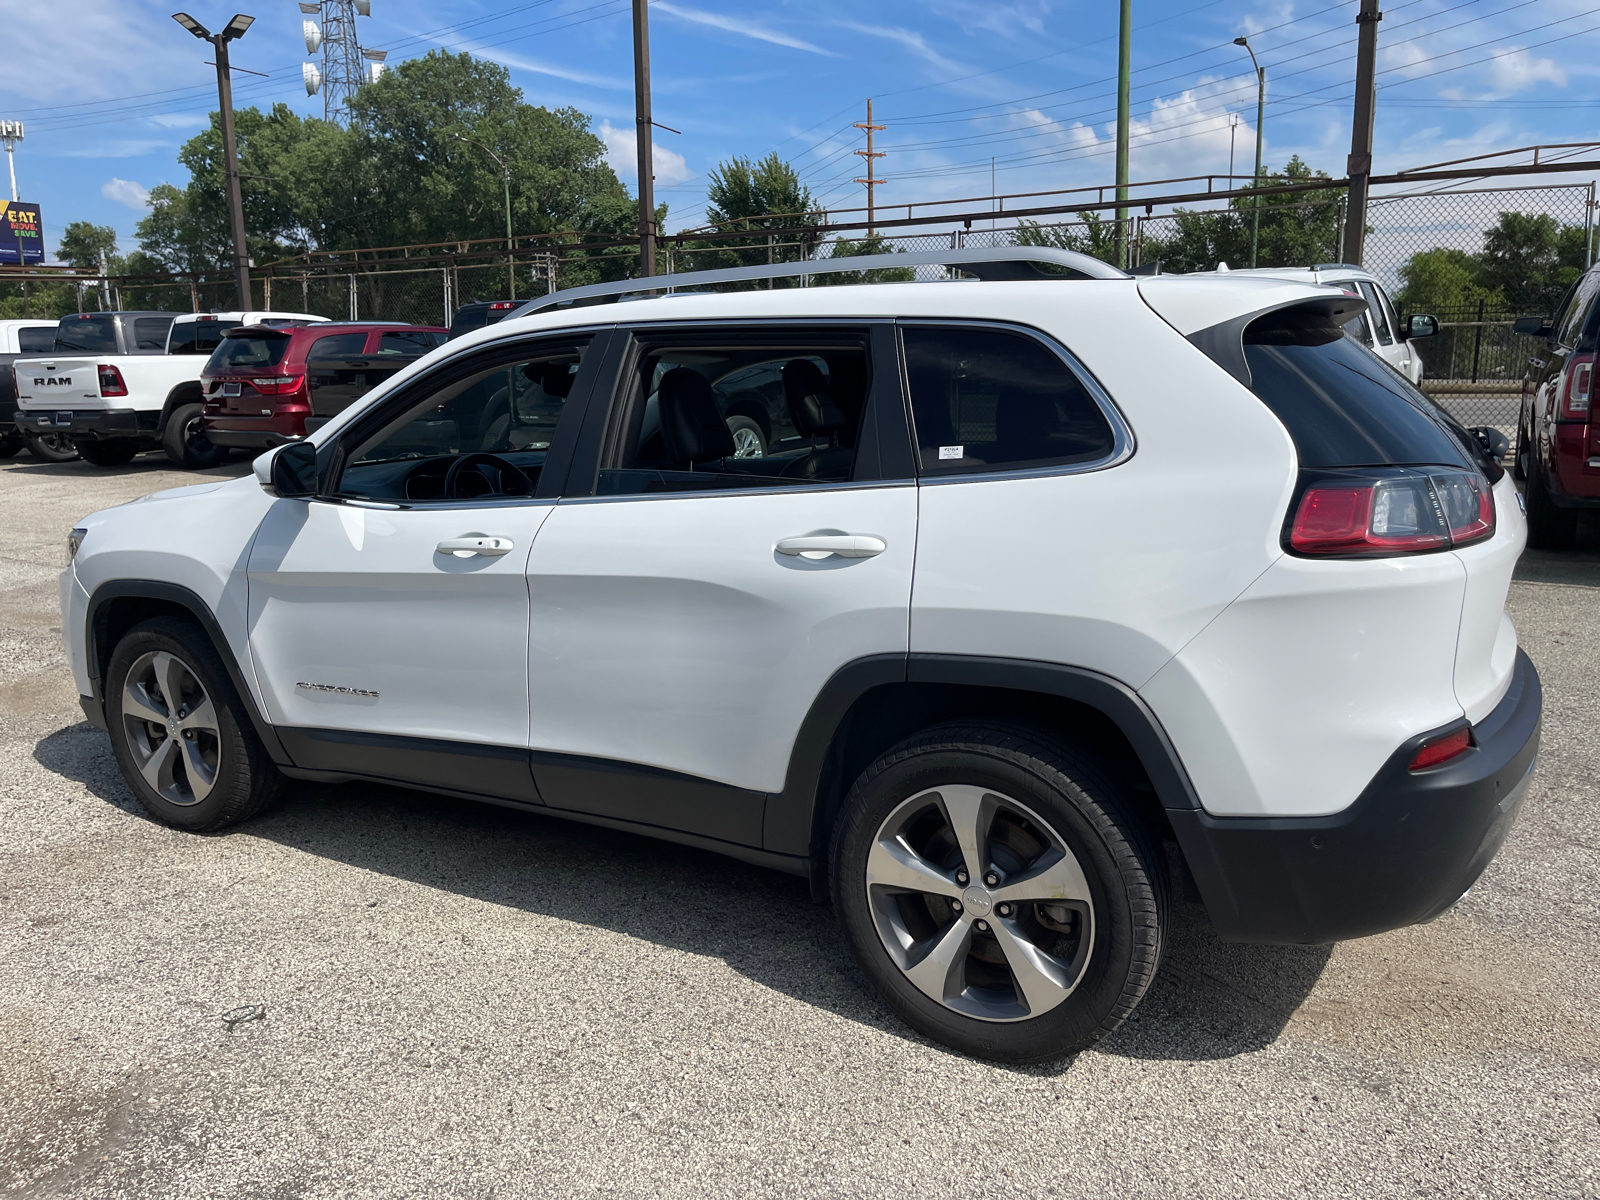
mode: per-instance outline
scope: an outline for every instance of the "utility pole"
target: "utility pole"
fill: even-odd
[[[638,194],[639,201],[638,232],[640,247],[640,276],[649,277],[655,275],[655,250],[656,236],[653,191],[653,163],[650,64],[649,54],[647,0],[632,0],[635,70]]]
[[[1129,154],[1132,0],[1121,0],[1120,11],[1118,85],[1117,98],[1116,177],[1118,207],[1116,211],[1118,226],[1116,238],[1118,266],[1125,269],[1128,265],[1128,212]]]
[[[452,134],[452,139],[475,146],[490,156],[501,169],[504,187],[505,217],[506,239],[507,243],[508,299],[515,299],[514,266],[513,254],[514,248],[510,191],[511,173],[509,168],[502,158],[486,145],[476,140],[460,134]]]
[[[1239,117],[1237,113],[1230,111],[1228,115],[1230,134],[1229,189],[1231,190],[1234,170],[1235,152],[1235,141],[1237,128],[1239,124]]]
[[[233,244],[233,254],[238,306],[241,311],[252,308],[248,253],[242,204],[242,192],[238,166],[228,51],[228,42],[243,36],[256,18],[237,13],[220,32],[214,35],[188,14],[179,12],[172,18],[197,38],[209,42],[215,50],[218,82],[221,132],[223,137],[226,185]]]
[[[886,126],[873,124],[872,101],[869,97],[867,101],[867,118],[865,123],[854,123],[854,128],[866,130],[867,146],[866,150],[855,150],[854,154],[866,159],[866,177],[852,180],[867,187],[868,229],[869,242],[875,235],[874,189],[885,181],[875,178],[874,160],[885,156],[885,152],[874,152],[873,131],[884,131]]]
[[[1358,25],[1358,48],[1351,150],[1347,165],[1349,181],[1343,244],[1341,258],[1344,263],[1360,266],[1363,260],[1375,119],[1375,64],[1377,44],[1377,24],[1383,19],[1378,0],[1362,0],[1356,20]]]
[[[1244,47],[1250,55],[1258,80],[1258,113],[1257,118],[1255,171],[1252,182],[1254,188],[1258,189],[1264,185],[1263,170],[1265,89],[1265,74],[1245,36],[1234,38],[1234,44]],[[1250,267],[1256,269],[1258,257],[1261,198],[1258,190],[1253,198],[1253,210]]]

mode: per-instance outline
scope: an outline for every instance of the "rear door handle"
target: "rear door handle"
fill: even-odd
[[[879,538],[867,535],[818,535],[786,538],[778,542],[775,548],[780,554],[821,558],[831,554],[844,558],[856,559],[873,557],[887,550],[887,543]]]
[[[464,537],[442,541],[436,547],[437,553],[450,554],[462,558],[474,556],[496,557],[505,555],[515,548],[513,541],[507,538],[482,535],[470,535]]]

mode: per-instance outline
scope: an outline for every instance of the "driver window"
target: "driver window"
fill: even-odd
[[[568,346],[454,377],[359,447],[348,459],[336,493],[344,497],[407,504],[482,498],[518,498],[532,495],[578,371],[582,349]]]

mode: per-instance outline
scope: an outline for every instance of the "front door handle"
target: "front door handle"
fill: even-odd
[[[436,547],[437,553],[448,554],[461,558],[475,556],[496,557],[505,555],[515,548],[512,539],[483,535],[469,535],[464,537],[442,541]]]
[[[841,534],[791,537],[779,541],[775,548],[779,554],[812,558],[821,558],[831,554],[844,558],[856,559],[873,557],[887,550],[886,542],[874,536]]]

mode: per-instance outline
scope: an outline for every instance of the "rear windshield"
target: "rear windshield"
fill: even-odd
[[[18,332],[18,344],[20,353],[49,353],[54,349],[57,330],[55,325],[22,328]]]
[[[133,320],[135,349],[142,351],[164,352],[166,348],[169,330],[173,322],[172,317],[141,317]]]
[[[291,339],[288,334],[281,335],[254,333],[246,336],[225,336],[206,365],[206,371],[255,368],[275,366],[283,359]]]
[[[1265,315],[1248,326],[1243,336],[1245,358],[1251,374],[1251,388],[1284,423],[1295,443],[1303,467],[1344,467],[1425,464],[1475,465],[1467,444],[1473,439],[1452,419],[1388,365],[1322,317],[1293,309]]]
[[[381,336],[377,355],[382,356],[395,356],[418,357],[428,352],[445,342],[445,333],[423,330],[408,330],[396,332],[385,332]]]
[[[221,342],[226,331],[237,328],[243,323],[237,320],[227,321],[214,320],[177,323],[172,326],[167,353],[175,355],[188,355],[209,354],[216,349]]]
[[[63,318],[56,329],[53,347],[55,351],[117,354],[115,318],[107,313],[75,316]]]

